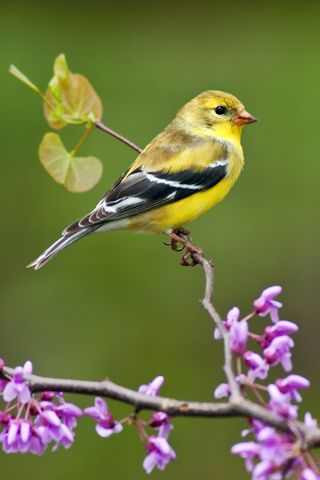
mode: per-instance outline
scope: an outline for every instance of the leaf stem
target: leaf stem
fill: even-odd
[[[70,156],[73,157],[77,154],[77,152],[80,147],[84,142],[92,131],[94,124],[91,122],[90,121],[87,125],[85,130],[80,138],[78,142],[72,151],[71,150]]]

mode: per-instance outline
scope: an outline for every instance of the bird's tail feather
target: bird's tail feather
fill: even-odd
[[[67,233],[63,235],[37,258],[29,264],[28,263],[27,268],[33,268],[36,270],[42,267],[48,262],[58,253],[65,248],[81,238],[87,235],[95,230],[100,226],[93,225],[88,227],[79,229],[79,230],[73,233]]]

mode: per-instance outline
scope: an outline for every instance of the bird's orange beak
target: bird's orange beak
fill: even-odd
[[[245,110],[243,110],[235,117],[234,122],[234,123],[241,126],[244,125],[256,122],[259,120]]]

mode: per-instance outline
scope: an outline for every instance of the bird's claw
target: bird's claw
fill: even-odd
[[[198,256],[202,256],[203,254],[203,250],[199,247],[192,244],[191,243],[191,247],[186,247],[186,251],[181,260],[180,264],[183,266],[191,266],[191,267],[195,266],[200,263],[197,257]]]
[[[178,246],[179,241],[175,239],[172,238],[170,242],[171,243],[164,242],[162,243],[166,246],[170,246],[172,250],[178,252],[182,251],[185,247],[183,245],[180,249]]]
[[[203,250],[199,247],[191,243],[191,237],[189,231],[181,227],[172,231],[170,235],[171,239],[170,243],[164,243],[165,245],[170,246],[173,251],[179,252],[185,249],[185,252],[180,262],[180,265],[185,266],[194,266],[198,264],[199,260],[197,259],[197,255],[203,256]],[[178,246],[179,243],[183,245],[180,249]]]

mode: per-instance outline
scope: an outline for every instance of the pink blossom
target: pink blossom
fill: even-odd
[[[164,382],[164,377],[162,376],[156,376],[149,384],[143,385],[140,386],[138,391],[143,394],[146,395],[153,396],[157,396]]]
[[[147,473],[151,473],[154,468],[156,467],[161,470],[165,468],[169,462],[176,459],[176,455],[174,451],[167,441],[167,439],[160,436],[156,437],[151,435],[148,440],[146,448],[148,453],[143,463],[143,467]]]
[[[258,299],[253,302],[254,307],[257,314],[263,317],[269,314],[272,321],[275,323],[279,321],[279,316],[278,311],[282,306],[282,304],[274,299],[277,296],[282,292],[282,287],[278,286],[273,286],[264,290]]]
[[[285,371],[291,371],[292,367],[290,348],[294,347],[294,343],[292,339],[286,335],[285,335],[274,338],[269,346],[264,351],[264,356],[269,364],[274,365],[281,363],[281,364]]]
[[[271,410],[278,415],[283,417],[287,419],[294,420],[297,418],[297,406],[291,404],[290,402],[291,398],[289,394],[285,394],[281,393],[277,386],[273,384],[271,384],[267,387],[270,399],[268,406],[270,410]]]
[[[246,320],[239,321],[235,321],[231,324],[229,332],[230,346],[231,350],[238,355],[242,355],[246,348],[248,337],[248,324]]]
[[[214,396],[216,399],[220,399],[224,397],[229,397],[231,393],[230,387],[229,384],[225,383],[221,383],[221,384],[217,386],[214,392]]]
[[[32,363],[28,360],[23,367],[19,366],[15,368],[14,372],[13,377],[5,386],[3,392],[3,397],[6,402],[10,402],[16,398],[18,398],[19,402],[23,404],[28,403],[31,397],[31,393],[29,388],[24,378],[25,375],[32,375]]]
[[[226,321],[222,322],[227,330],[230,330],[231,325],[235,322],[239,320],[240,312],[239,308],[237,307],[233,307],[233,308],[229,310],[227,314]],[[214,339],[221,339],[222,335],[219,328],[217,326],[214,331]]]
[[[108,412],[108,408],[106,402],[98,396],[95,400],[95,405],[92,407],[88,407],[84,409],[85,413],[93,418],[97,421],[96,428],[96,433],[102,437],[106,438],[112,435],[112,434],[121,432],[123,429],[122,425],[114,420],[112,415]]]
[[[250,351],[246,351],[243,356],[244,363],[249,367],[248,378],[250,382],[254,382],[256,378],[262,379],[266,379],[269,371],[269,366],[265,360],[258,354],[254,352]]]
[[[320,476],[315,473],[311,468],[305,468],[301,473],[300,480],[319,480]]]
[[[277,379],[275,383],[281,393],[288,393],[292,398],[298,402],[302,400],[301,396],[297,390],[300,389],[306,389],[310,387],[310,383],[308,379],[299,375],[293,374],[281,379]]]

